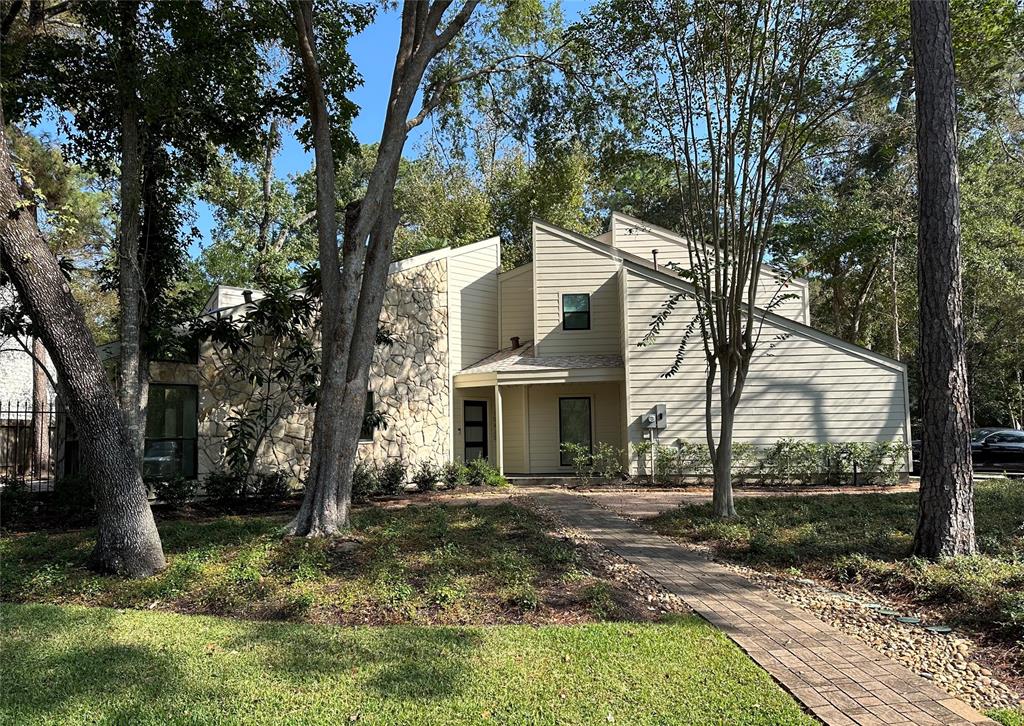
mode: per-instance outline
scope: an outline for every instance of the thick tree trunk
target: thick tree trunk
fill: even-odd
[[[0,139],[0,264],[9,275],[54,363],[68,410],[77,428],[82,462],[93,481],[98,517],[98,536],[92,564],[102,571],[134,577],[147,577],[165,566],[160,540],[129,439],[112,388],[106,378],[82,312],[44,238],[23,205],[14,180],[12,162],[5,137]],[[3,121],[0,109],[0,129]]]
[[[120,318],[119,323],[120,345],[118,376],[119,405],[140,470],[144,444],[146,399],[148,374],[141,350],[143,291],[144,275],[139,251],[143,176],[137,96],[137,43],[138,2],[125,2],[119,6],[120,30],[118,64],[118,89],[121,106],[120,179],[120,213],[118,243],[118,259]]]
[[[917,555],[931,558],[969,554],[975,552],[972,467],[969,439],[969,403],[963,326],[955,83],[948,0],[911,0],[911,18],[917,102],[917,137],[919,198],[918,271],[920,306],[920,337],[922,430],[920,508],[914,550]]]
[[[297,535],[322,536],[348,528],[351,490],[359,432],[363,420],[369,372],[397,221],[393,207],[393,192],[401,156],[410,126],[422,120],[409,121],[410,113],[428,63],[450,42],[472,14],[477,0],[468,0],[443,31],[436,30],[449,3],[405,2],[402,9],[402,29],[381,141],[363,201],[348,210],[340,275],[336,235],[329,228],[335,220],[334,164],[326,99],[317,61],[310,1],[295,0],[292,5],[314,132],[317,187],[318,247],[324,295],[322,309],[323,379],[315,418],[310,471],[300,512],[287,530]],[[439,95],[431,95],[423,103],[438,102]]]

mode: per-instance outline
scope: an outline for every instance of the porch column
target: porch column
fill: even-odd
[[[496,464],[499,471],[503,476],[504,472],[503,439],[503,415],[502,396],[500,386],[495,384],[494,388],[495,396],[495,406],[496,424],[495,428],[496,448]]]

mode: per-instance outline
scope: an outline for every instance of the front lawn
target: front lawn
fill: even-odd
[[[138,582],[96,575],[84,567],[95,535],[92,531],[8,535],[0,541],[0,595],[6,601],[52,603],[169,610],[250,618],[346,624],[544,622],[585,622],[634,614],[629,599],[614,582],[590,574],[573,545],[548,534],[542,519],[507,502],[488,506],[417,506],[400,509],[367,508],[354,514],[357,544],[282,537],[279,532],[287,516],[234,516],[202,521],[164,521],[159,524],[168,561],[165,572]]]
[[[680,539],[710,545],[718,556],[757,568],[798,571],[844,583],[859,583],[908,601],[942,609],[950,619],[1012,642],[1024,640],[1024,482],[999,480],[976,485],[976,530],[980,555],[937,563],[910,558],[917,514],[917,494],[863,494],[738,498],[736,504],[738,519],[725,522],[713,518],[710,505],[689,505],[666,513],[652,521],[658,532]]]
[[[258,623],[213,617],[68,606],[0,605],[0,678],[4,685],[0,722],[13,723],[291,723],[443,724],[458,723],[663,724],[667,723],[814,724],[813,720],[717,630],[692,616],[661,623],[606,623],[575,626],[417,627],[344,628],[283,623]]]

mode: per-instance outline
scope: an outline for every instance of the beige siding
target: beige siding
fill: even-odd
[[[857,441],[908,440],[905,392],[905,373],[894,363],[874,358],[870,352],[855,352],[812,331],[788,329],[766,322],[761,337],[760,350],[752,364],[735,425],[735,441],[766,445],[786,437],[815,441]],[[698,330],[693,334],[679,370],[671,379],[660,378],[672,365],[683,331],[693,316],[693,305],[682,299],[657,340],[650,347],[636,347],[646,333],[651,316],[671,293],[668,288],[630,269],[627,282],[628,322],[629,440],[641,439],[640,419],[658,402],[667,405],[668,427],[659,437],[663,443],[673,443],[678,439],[698,441],[704,440],[705,363]]]
[[[618,263],[609,257],[542,226],[534,225],[534,268],[536,339],[536,351],[539,356],[578,354],[621,354],[621,333],[618,285],[616,278]],[[564,331],[561,327],[560,294],[586,293],[591,296],[591,330]]]
[[[499,274],[500,299],[500,348],[510,347],[510,339],[517,335],[523,343],[534,338],[533,325],[533,279],[532,262],[505,273]]]
[[[526,386],[501,386],[503,418],[504,468],[506,473],[529,473],[527,438],[527,423],[528,425]]]
[[[685,268],[690,268],[688,248],[683,238],[637,220],[614,213],[611,225],[613,246],[649,261],[653,261],[652,250],[658,249],[657,259],[659,266],[673,262]],[[763,266],[759,282],[756,304],[765,308],[775,300],[781,300],[771,308],[778,315],[809,324],[809,292],[806,281],[799,279],[783,281],[767,266]],[[781,298],[789,295],[797,296],[783,300]]]
[[[609,382],[608,383],[532,385],[525,387],[527,391],[529,414],[528,422],[529,464],[531,473],[567,473],[571,468],[559,466],[559,431],[558,400],[560,396],[591,396],[592,435],[593,443],[606,442],[617,447],[622,447],[622,426],[621,383]]]
[[[454,435],[455,449],[453,458],[460,461],[464,460],[465,444],[463,427],[464,419],[464,401],[485,401],[487,405],[487,419],[488,459],[492,464],[496,464],[496,424],[494,390],[493,386],[474,388],[455,388],[453,399],[454,406],[452,413],[454,421]]]
[[[494,353],[498,348],[498,271],[500,267],[500,245],[497,237],[451,251],[449,259],[449,306],[451,318],[450,347],[453,373]]]

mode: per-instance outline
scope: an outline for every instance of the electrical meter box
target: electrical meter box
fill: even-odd
[[[645,427],[649,429],[664,430],[667,426],[666,404],[656,404],[644,418]]]

